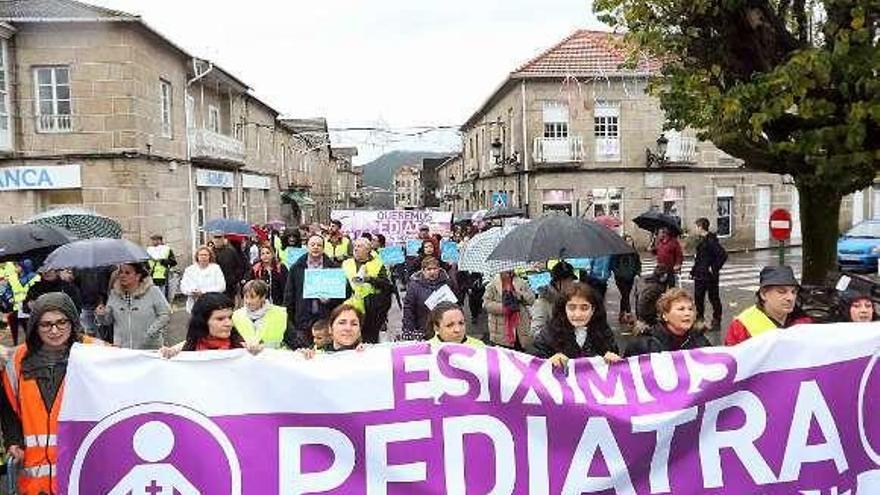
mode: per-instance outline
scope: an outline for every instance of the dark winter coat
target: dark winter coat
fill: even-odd
[[[269,295],[267,299],[272,303],[279,306],[283,304],[285,291],[288,275],[288,269],[282,264],[277,262],[274,269],[269,269],[265,268],[262,262],[258,261],[247,271],[244,281],[257,280],[263,280],[269,287]]]
[[[677,344],[675,336],[666,328],[665,323],[659,322],[633,339],[626,348],[625,357],[633,356],[651,353],[666,352],[707,347],[712,345],[708,339],[700,332],[692,329],[686,334],[681,342]]]
[[[616,255],[612,257],[611,270],[616,279],[627,280],[633,281],[641,272],[641,260],[638,253],[628,253],[630,254]]]
[[[317,301],[317,312],[312,311],[314,299],[303,299],[303,287],[306,270],[308,266],[308,255],[303,255],[290,268],[287,277],[284,291],[283,304],[287,309],[288,319],[288,327],[283,341],[288,348],[293,349],[305,346],[311,346],[311,327],[315,321],[327,318],[332,310],[344,301],[335,298],[324,303]],[[322,254],[324,268],[337,268],[340,266],[327,256]]]
[[[571,359],[599,356],[603,356],[609,352],[619,354],[619,349],[612,331],[607,325],[595,325],[588,328],[587,338],[583,346],[578,345],[575,335],[574,330],[557,328],[552,320],[545,330],[535,336],[534,345],[538,357],[546,359],[558,353],[563,354]]]
[[[666,275],[661,275],[654,273],[640,279],[637,285],[636,304],[636,316],[638,320],[652,326],[657,323],[658,319],[656,304],[659,298],[669,287],[666,279]]]
[[[720,243],[716,235],[710,232],[703,237],[697,246],[694,264],[691,270],[691,278],[695,280],[707,280],[709,281],[718,280],[719,275],[722,268],[727,259],[727,253]]]
[[[441,269],[438,278],[432,281],[426,279],[421,271],[412,275],[407,285],[403,308],[403,319],[402,330],[404,340],[425,340],[426,326],[430,311],[424,303],[433,293],[444,285],[449,285],[449,278],[446,272]]]
[[[215,254],[216,262],[222,270],[226,284],[226,294],[232,298],[236,295],[241,281],[244,274],[244,260],[239,252],[228,244],[219,249],[215,249]]]
[[[110,287],[110,279],[114,269],[107,267],[96,268],[77,270],[75,274],[75,282],[80,291],[82,300],[83,307],[87,309],[93,309],[101,304],[105,304],[108,298]]]

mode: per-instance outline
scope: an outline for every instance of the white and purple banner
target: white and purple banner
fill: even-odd
[[[315,494],[419,495],[736,494],[864,495],[880,493],[880,327],[876,323],[799,326],[731,347],[644,356],[609,366],[597,359],[571,361],[566,372],[552,370],[544,360],[498,349],[418,344],[373,347],[365,351],[320,356],[308,362],[289,352],[268,350],[255,357],[242,351],[189,353],[167,362],[150,353],[80,345],[72,352],[61,415],[59,485],[67,495],[119,494],[286,495]]]
[[[387,243],[401,245],[407,240],[417,238],[421,225],[428,225],[432,234],[437,233],[445,236],[451,233],[452,219],[452,212],[444,211],[414,210],[332,210],[331,218],[342,222],[342,231],[350,235],[353,239],[361,236],[363,232],[374,233],[380,233],[386,236]]]

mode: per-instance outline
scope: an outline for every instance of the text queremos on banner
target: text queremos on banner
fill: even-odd
[[[348,234],[354,239],[359,238],[364,233],[380,233],[386,236],[387,244],[402,244],[409,240],[418,238],[420,226],[427,225],[432,233],[447,235],[451,234],[452,218],[452,212],[446,211],[416,210],[332,210],[330,219],[339,220],[342,224],[342,231]]]
[[[377,346],[360,353],[323,355],[311,361],[296,359],[288,352],[268,350],[253,358],[244,351],[187,353],[168,362],[148,353],[78,345],[71,354],[60,426],[60,486],[67,495],[140,492],[147,486],[200,494],[533,494],[845,494],[880,494],[880,369],[877,365],[880,329],[876,323],[802,326],[771,333],[738,346],[642,356],[609,366],[597,358],[570,361],[568,373],[554,372],[546,361],[495,348],[418,344]]]

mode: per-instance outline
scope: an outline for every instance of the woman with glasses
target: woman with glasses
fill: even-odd
[[[25,344],[17,347],[12,357],[7,363],[3,381],[6,398],[0,407],[0,420],[8,453],[22,467],[18,476],[18,494],[35,495],[43,493],[58,493],[57,480],[57,442],[58,416],[69,354],[74,342],[90,343],[95,340],[83,334],[77,309],[72,299],[64,293],[53,292],[42,295],[34,301]]]

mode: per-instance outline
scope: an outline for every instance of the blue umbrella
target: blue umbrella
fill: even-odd
[[[95,238],[72,242],[60,247],[51,253],[47,258],[41,269],[45,270],[54,269],[83,269],[110,266],[127,263],[135,263],[147,261],[151,258],[144,248],[128,240],[120,239]]]
[[[203,228],[204,231],[210,233],[221,233],[225,235],[233,234],[236,235],[249,236],[254,235],[254,231],[249,223],[243,220],[224,218],[218,218],[207,221]]]

